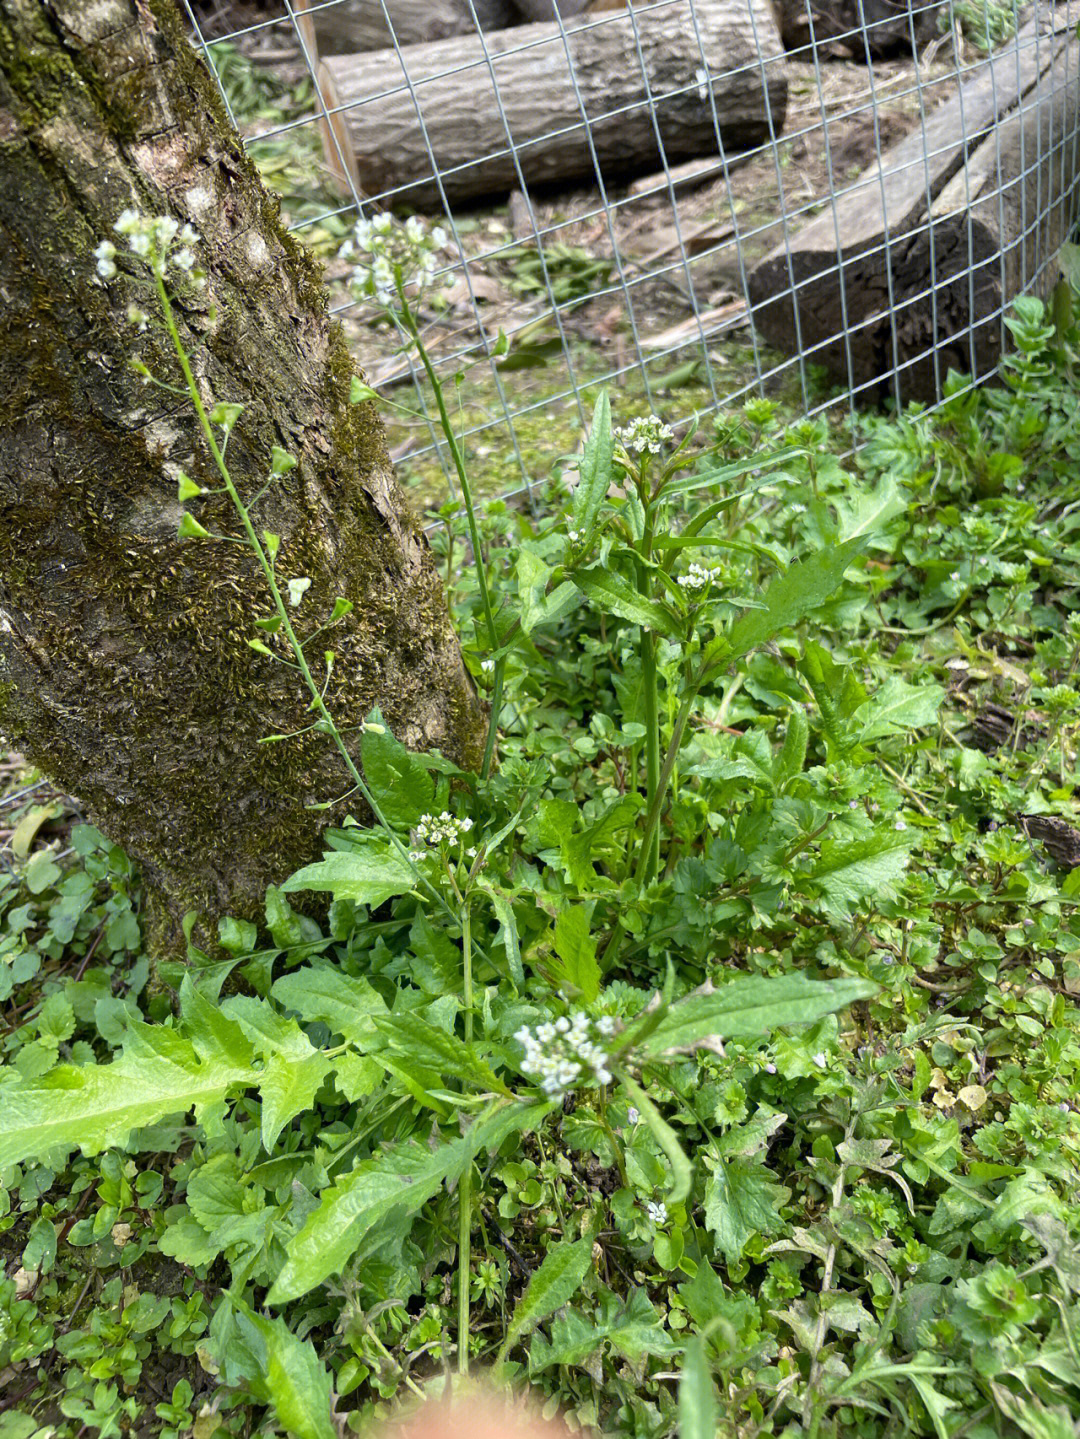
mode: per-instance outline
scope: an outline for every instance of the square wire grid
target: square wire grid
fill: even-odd
[[[295,145],[317,155],[318,195],[289,225],[304,239],[388,208],[446,227],[447,308],[425,313],[425,341],[444,379],[473,367],[469,391],[482,396],[461,418],[473,454],[510,449],[515,464],[486,487],[511,497],[542,479],[521,436],[541,422],[571,448],[600,384],[627,410],[652,410],[674,423],[760,395],[782,398],[796,414],[850,413],[869,400],[939,399],[949,366],[981,381],[994,373],[1006,338],[1005,314],[1018,291],[1047,295],[1056,278],[1055,257],[1077,214],[1080,60],[1074,5],[920,4],[896,0],[841,0],[820,10],[808,0],[782,0],[783,37],[768,0],[650,0],[560,15],[539,26],[510,15],[516,0],[248,0],[246,24],[229,26],[186,1],[194,35],[235,119],[225,58],[232,48],[309,80],[310,105],[275,123],[240,123],[252,153]],[[418,417],[401,430],[394,457],[413,466],[437,460],[453,496],[454,484],[417,363],[349,294],[331,262],[331,301],[368,376],[385,394],[411,384]],[[416,35],[457,7],[456,35],[435,42]],[[1000,41],[991,64],[969,34],[982,21]],[[368,48],[339,54],[356,33]],[[510,341],[510,357],[499,362],[500,333]]]

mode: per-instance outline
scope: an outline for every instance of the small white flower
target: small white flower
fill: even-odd
[[[437,226],[432,229],[430,236],[431,241],[438,250],[446,247],[448,243],[448,236],[446,231],[442,226]]]
[[[848,801],[848,806],[850,810],[855,810],[859,808],[859,801],[854,798]]]
[[[646,1206],[646,1211],[649,1218],[655,1225],[662,1225],[667,1223],[668,1217],[668,1213],[666,1205],[663,1201],[649,1201]]]
[[[686,590],[694,592],[705,590],[722,577],[722,570],[721,566],[707,567],[692,561],[686,574],[678,577],[677,583]]]
[[[481,661],[480,668],[486,674],[490,674],[494,672],[495,668],[495,659],[487,658]]]
[[[525,1025],[514,1036],[525,1049],[522,1071],[536,1078],[544,1092],[551,1098],[559,1098],[580,1083],[609,1084],[612,1078],[604,1049],[589,1036],[596,1026],[585,1012],[577,1011],[571,1015],[540,1023],[533,1032]]]
[[[289,580],[287,585],[291,607],[298,607],[311,584],[310,578],[301,577]]]
[[[640,1119],[640,1112],[635,1106],[629,1106],[627,1113],[627,1120],[630,1125],[636,1125]]]
[[[959,571],[954,570],[949,577],[952,582],[959,582],[961,577]]]
[[[899,832],[905,831],[907,827],[905,822],[902,818],[898,818],[894,825],[894,829]]]
[[[707,70],[703,68],[698,68],[695,72],[695,81],[698,87],[698,93],[699,97],[703,103],[707,103],[709,98],[709,75]]]
[[[813,1063],[820,1068],[825,1068],[827,1064],[827,1055],[823,1052],[818,1052],[813,1057]]]
[[[629,452],[659,454],[664,444],[674,440],[674,432],[655,415],[634,418],[626,427],[617,428],[614,432],[614,438]]]
[[[765,1072],[771,1075],[775,1075],[777,1072],[777,1067],[775,1063],[769,1062],[764,1066]]]

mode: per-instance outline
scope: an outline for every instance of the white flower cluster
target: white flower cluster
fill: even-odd
[[[666,1205],[663,1201],[651,1201],[646,1204],[646,1210],[648,1218],[656,1225],[663,1225],[667,1223],[668,1219],[668,1213]]]
[[[445,810],[439,816],[428,813],[421,816],[411,836],[415,847],[409,854],[414,864],[426,858],[429,854],[444,844],[461,844],[473,827],[473,820],[469,817],[458,819]],[[469,857],[476,856],[475,846],[465,850]]]
[[[196,256],[194,247],[200,241],[197,233],[189,223],[182,226],[170,216],[147,216],[130,208],[123,211],[113,227],[116,232],[126,239],[128,251],[137,258],[147,261],[155,275],[163,278],[170,265],[201,283],[204,277],[195,272]],[[107,281],[117,274],[116,256],[118,247],[109,240],[103,240],[94,252],[99,276]]]
[[[514,1036],[525,1048],[524,1072],[537,1078],[543,1091],[551,1098],[559,1098],[578,1084],[587,1081],[590,1074],[595,1083],[606,1084],[613,1078],[608,1067],[608,1055],[600,1040],[608,1038],[615,1032],[616,1022],[611,1016],[602,1016],[594,1021],[581,1010],[570,1018],[564,1017],[542,1023],[533,1031],[524,1025]]]
[[[421,291],[433,283],[440,264],[437,252],[447,247],[448,238],[445,230],[437,225],[427,232],[417,216],[410,216],[403,225],[396,222],[391,214],[384,212],[356,222],[352,237],[341,247],[340,257],[353,260],[352,286],[359,295],[374,299],[385,307],[395,302],[399,282],[407,288]]]
[[[614,437],[628,452],[659,454],[664,444],[673,441],[674,434],[670,426],[663,423],[657,415],[636,417],[629,425],[615,430]]]
[[[721,566],[708,567],[692,562],[685,574],[678,577],[677,583],[687,591],[702,591],[720,579],[722,575],[722,570]]]

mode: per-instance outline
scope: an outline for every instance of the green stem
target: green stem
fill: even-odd
[[[469,1371],[472,1192],[472,1161],[470,1156],[459,1182],[458,1311],[458,1373],[465,1376]],[[466,1043],[470,1043],[473,1036],[473,1000],[471,934],[471,915],[467,902],[462,910],[464,1030]]]
[[[650,811],[655,800],[659,782],[660,766],[660,733],[659,726],[655,637],[650,629],[642,627],[640,634],[640,657],[642,668],[644,701],[646,764],[646,807]],[[655,877],[659,863],[659,829],[653,833],[648,850],[641,850],[644,860],[643,883]],[[646,599],[651,598],[648,571],[645,564],[638,564],[637,569],[638,592]],[[641,551],[643,558],[647,563],[651,555],[652,537],[651,519],[647,518]]]
[[[312,697],[312,706],[338,750],[355,785],[400,856],[407,864],[419,883],[449,915],[454,914],[436,889],[419,873],[406,848],[390,825],[355,763],[312,674],[302,645],[294,630],[269,557],[255,529],[248,510],[234,484],[204,405],[177,325],[163,277],[155,273],[156,286],[166,325],[185,379],[189,396],[224,487],[240,519],[249,545],[257,559],[273,599],[275,609],[305,684]]]
[[[635,879],[640,885],[647,870],[671,778],[680,752],[682,741],[694,702],[704,678],[703,672],[685,691],[659,775],[654,799],[647,812],[638,853]],[[621,920],[617,919],[609,940],[601,957],[603,971],[608,973],[617,961],[625,935]]]
[[[398,291],[406,331],[414,344],[433,391],[441,427],[457,474],[465,507],[473,553],[473,558],[492,654],[499,649],[499,638],[492,605],[478,526],[464,457],[447,409],[442,385],[422,339],[419,327],[400,285]],[[481,775],[485,780],[490,772],[501,704],[501,687],[498,683],[498,667]]]

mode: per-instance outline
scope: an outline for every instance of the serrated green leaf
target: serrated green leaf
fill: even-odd
[[[913,840],[908,833],[886,830],[864,838],[848,841],[826,840],[822,845],[820,855],[804,877],[817,886],[833,912],[839,917],[848,918],[861,903],[870,900],[880,900],[907,869]]]
[[[187,1110],[220,1103],[233,1088],[254,1086],[262,1077],[251,1061],[241,1062],[231,1053],[222,1051],[205,1028],[196,1042],[154,1025],[133,1026],[122,1056],[109,1065],[59,1065],[42,1078],[5,1084],[3,1091],[4,1124],[0,1133],[0,1168],[49,1154],[51,1150],[79,1148],[91,1155],[124,1141],[133,1130]]]
[[[809,726],[805,711],[800,707],[795,707],[789,712],[783,747],[773,766],[773,778],[776,789],[780,791],[803,771],[808,746]]]
[[[560,962],[551,966],[553,976],[560,984],[576,992],[585,1003],[592,1003],[599,993],[601,975],[596,956],[596,944],[590,932],[591,922],[591,906],[565,905],[556,919],[554,938],[555,949]]]
[[[738,976],[710,992],[695,992],[672,1006],[640,1046],[645,1054],[657,1054],[669,1049],[687,1048],[709,1037],[724,1039],[765,1037],[778,1027],[793,1024],[807,1024],[878,992],[875,984],[858,978],[817,981],[798,973],[779,976]]]
[[[416,1012],[402,1011],[374,1017],[373,1022],[379,1033],[406,1058],[432,1070],[444,1081],[452,1078],[485,1092],[510,1093],[488,1063],[477,1054],[474,1047],[450,1033],[431,1024]]]
[[[606,390],[602,390],[596,401],[592,421],[579,464],[579,480],[572,497],[573,528],[583,536],[588,537],[596,525],[602,505],[612,481],[614,448],[609,397]]]
[[[720,1157],[705,1186],[705,1225],[715,1236],[717,1245],[729,1264],[737,1262],[750,1239],[757,1234],[767,1235],[781,1232],[786,1225],[780,1210],[790,1195],[764,1165],[751,1159],[734,1156]]]
[[[938,712],[945,696],[944,688],[936,684],[909,685],[901,676],[893,675],[855,711],[852,721],[858,743],[866,743],[882,737],[936,724]]]
[[[593,1236],[589,1234],[576,1241],[559,1243],[549,1248],[539,1268],[533,1273],[525,1290],[516,1306],[495,1364],[502,1363],[512,1346],[534,1329],[539,1322],[570,1302],[580,1287],[592,1264]]]
[[[378,1036],[371,1018],[387,1012],[383,999],[366,980],[348,976],[335,967],[324,965],[301,968],[283,976],[273,984],[271,994],[282,1004],[297,1011],[305,1020],[320,1020],[328,1024],[333,1032],[341,1034],[347,1041],[368,1048]]]
[[[727,664],[765,643],[781,631],[794,625],[829,598],[843,581],[846,570],[865,545],[865,537],[857,537],[841,545],[828,546],[807,559],[794,564],[771,582],[764,594],[762,608],[752,610],[737,619],[725,638],[718,642],[718,653],[723,663]]]
[[[338,1439],[338,1429],[333,1418],[333,1382],[331,1374],[318,1356],[311,1341],[298,1339],[284,1319],[260,1316],[233,1292],[227,1298],[237,1311],[236,1320],[243,1339],[257,1361],[244,1379],[254,1396],[272,1406],[282,1427],[297,1439]]]
[[[520,943],[516,919],[510,899],[504,892],[486,884],[482,883],[477,887],[491,899],[492,905],[501,927],[498,938],[502,940],[512,981],[519,991],[524,988],[524,974],[521,956]]]
[[[324,1193],[319,1208],[310,1215],[299,1233],[286,1244],[287,1259],[267,1297],[268,1304],[280,1304],[299,1297],[342,1269],[371,1228],[396,1208],[413,1214],[447,1182],[455,1181],[480,1148],[497,1147],[509,1133],[539,1123],[551,1105],[503,1105],[478,1121],[459,1139],[431,1147],[410,1139],[362,1162]]]
[[[799,668],[809,684],[817,704],[825,734],[833,749],[845,756],[853,746],[851,718],[855,711],[866,699],[866,692],[856,678],[851,666],[838,664],[821,645],[811,641],[806,643]]]
[[[395,738],[377,707],[367,717],[361,743],[361,756],[365,779],[388,822],[397,829],[408,830],[415,826],[422,815],[430,811],[434,802],[435,788],[434,780],[422,761]],[[400,856],[394,851],[394,859],[401,865]]]
[[[228,1017],[236,1019],[265,1061],[259,1086],[262,1103],[261,1130],[264,1147],[269,1153],[286,1123],[300,1113],[312,1107],[315,1094],[331,1069],[330,1061],[314,1047],[295,1021],[279,1014],[266,1001],[237,995],[225,1001],[221,1008]]]
[[[634,624],[646,627],[658,634],[676,638],[681,632],[682,622],[663,605],[640,594],[635,586],[618,572],[597,566],[587,569],[574,571],[573,578],[578,587],[601,613],[615,615]]]
[[[894,518],[908,509],[908,500],[891,477],[886,476],[872,492],[864,492],[853,502],[842,496],[836,501],[840,524],[840,540],[845,541],[872,534],[882,529]]]
[[[308,890],[331,893],[335,899],[346,899],[374,908],[393,896],[409,892],[417,882],[413,870],[387,840],[379,837],[371,840],[362,847],[347,851],[333,851],[326,853],[323,860],[305,867],[288,878],[281,886],[282,892],[289,893]]]

